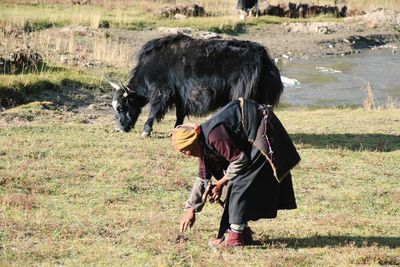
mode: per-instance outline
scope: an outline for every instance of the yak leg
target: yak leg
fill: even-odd
[[[153,104],[152,106],[151,104],[150,112],[147,120],[144,126],[144,129],[142,133],[141,132],[141,137],[149,137],[153,129],[153,125],[155,120],[157,117],[157,116],[161,111],[161,105],[159,104]]]
[[[178,104],[176,104],[176,120],[175,127],[177,127],[179,125],[183,124],[184,118],[185,117],[182,106]]]

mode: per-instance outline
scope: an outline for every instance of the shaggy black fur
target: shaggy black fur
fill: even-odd
[[[143,134],[149,135],[151,131],[154,120],[160,121],[171,107],[175,105],[177,118],[176,125],[182,124],[185,116],[190,115],[203,115],[222,106],[239,97],[250,98],[264,104],[277,105],[283,89],[279,71],[263,46],[253,42],[236,40],[210,39],[194,39],[185,35],[171,35],[149,41],[144,45],[139,53],[138,64],[132,71],[127,86],[130,90],[128,97],[127,105],[138,103],[137,98],[144,99],[140,107],[135,106],[133,110],[140,112],[145,102],[150,103],[150,113]],[[135,124],[136,119],[129,121],[129,128]],[[137,118],[138,114],[128,114],[130,118]],[[128,129],[125,124],[122,128]]]

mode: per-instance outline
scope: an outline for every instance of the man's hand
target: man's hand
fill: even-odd
[[[186,231],[189,227],[192,227],[195,222],[195,210],[192,208],[188,208],[186,212],[181,221],[180,226],[180,232],[182,233]]]
[[[229,180],[224,176],[224,177],[216,182],[215,186],[212,190],[211,195],[211,199],[214,201],[218,200],[220,198],[222,191],[223,187],[227,184]]]

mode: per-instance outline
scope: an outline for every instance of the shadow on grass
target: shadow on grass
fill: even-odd
[[[300,248],[308,248],[331,247],[343,247],[347,246],[360,247],[368,247],[373,246],[395,248],[400,248],[400,237],[396,237],[362,236],[332,236],[314,236],[306,238],[280,238],[276,239],[263,236],[259,239],[254,241],[253,245],[267,248],[270,247],[277,247]]]
[[[220,34],[227,34],[233,36],[238,36],[246,32],[246,25],[243,23],[237,23],[233,25],[228,24],[217,27],[211,27],[208,29],[206,30]]]
[[[51,22],[44,20],[35,20],[37,21],[30,20],[26,20],[24,23],[23,27],[23,31],[28,33],[31,32],[43,30],[55,27],[61,27],[63,23]]]
[[[10,108],[18,105],[25,104],[32,101],[51,101],[57,106],[65,106],[65,105],[77,108],[77,107],[86,106],[94,102],[94,95],[98,89],[99,85],[87,83],[67,78],[63,78],[56,82],[45,79],[27,84],[21,82],[15,84],[10,87],[6,86],[0,86],[0,105],[5,108]]]
[[[380,134],[291,134],[291,138],[295,144],[301,144],[305,146],[310,146],[314,148],[321,149],[331,148],[334,149],[340,148],[355,151],[363,150],[374,151],[388,152],[393,151],[400,150],[400,135]]]
[[[346,149],[354,151],[369,151],[388,152],[400,150],[400,135],[372,134],[330,134],[326,135],[310,134],[290,134],[291,138],[296,145],[301,144],[302,147],[310,147],[318,149]],[[150,138],[159,139],[170,138],[172,132],[163,132],[153,131]],[[173,126],[171,123],[171,130]]]

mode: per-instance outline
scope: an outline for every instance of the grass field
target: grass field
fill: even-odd
[[[185,27],[237,34],[244,28],[286,22],[285,18],[260,17],[239,22],[235,7],[236,0],[201,0],[196,2],[213,11],[212,17],[182,20],[158,19],[152,12],[161,6],[192,2],[184,0],[118,1],[93,0],[91,6],[73,6],[66,0],[5,0],[0,2],[0,56],[6,56],[13,48],[26,44],[43,55],[46,66],[36,71],[0,75],[0,101],[0,125],[0,265],[29,266],[305,266],[400,265],[400,111],[397,104],[378,108],[369,102],[363,106],[373,110],[344,108],[312,110],[292,107],[278,109],[277,114],[286,127],[301,155],[303,161],[292,171],[298,210],[280,212],[277,219],[254,222],[250,225],[256,233],[254,245],[241,249],[214,251],[209,248],[208,241],[215,237],[222,209],[210,203],[197,217],[197,222],[187,235],[188,242],[175,244],[183,206],[197,171],[197,160],[185,158],[173,151],[168,135],[175,122],[171,112],[162,123],[156,125],[152,138],[141,139],[140,134],[146,116],[141,117],[134,131],[128,134],[114,133],[112,110],[85,109],[99,94],[112,95],[103,77],[124,80],[133,62],[131,45],[94,31],[107,21],[112,29],[148,30],[162,26]],[[355,7],[400,9],[399,1],[391,0],[382,1],[350,0],[345,3]],[[89,29],[84,35],[79,32],[65,33],[60,29],[86,25]],[[102,60],[100,67],[86,67],[74,63],[90,62]],[[60,55],[78,59],[61,65]],[[191,122],[201,123],[205,118],[191,118]],[[317,4],[333,4],[333,1],[321,0]],[[336,20],[323,17],[314,20]],[[2,111],[2,107],[16,107]]]
[[[174,244],[183,207],[197,169],[197,161],[185,158],[173,151],[167,136],[174,122],[172,114],[156,126],[153,138],[141,139],[139,134],[144,122],[143,116],[133,133],[113,133],[113,119],[111,115],[79,114],[59,110],[50,103],[33,103],[0,113],[0,263],[20,266],[39,265],[153,266],[190,265],[198,266],[301,265],[335,266],[360,265],[400,265],[400,171],[398,164],[400,157],[400,113],[398,109],[366,111],[362,109],[329,109],[315,110],[297,109],[281,110],[277,112],[293,139],[302,157],[302,162],[293,172],[298,210],[281,212],[276,220],[263,220],[250,224],[256,232],[256,245],[242,249],[212,251],[207,244],[216,234],[222,209],[209,203],[198,216],[196,224],[187,236],[189,240],[182,244]],[[205,119],[197,118],[190,121],[199,123]]]

